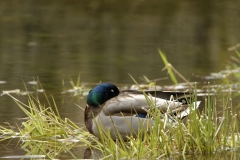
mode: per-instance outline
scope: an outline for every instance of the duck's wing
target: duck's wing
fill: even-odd
[[[118,116],[112,115],[114,116],[108,116],[101,112],[94,120],[94,122],[92,126],[92,132],[95,136],[99,137],[101,136],[99,133],[100,130],[107,133],[109,131],[112,138],[112,139],[117,140],[119,133],[123,139],[126,140],[127,140],[127,136],[131,136],[132,135],[135,137],[141,129],[148,130],[149,130],[152,125],[154,124],[154,120],[152,119],[144,118],[140,118],[136,116]]]
[[[170,98],[174,98],[176,100],[180,101],[182,99],[189,99],[193,97],[193,93],[189,92],[184,92],[176,91],[178,92],[170,91],[161,91],[149,90],[145,90],[147,91],[143,91],[147,94],[151,94],[152,96],[164,99],[170,100]],[[142,91],[134,90],[125,90],[121,92],[125,92],[135,94],[142,94]]]
[[[141,114],[139,113],[146,114],[146,110],[150,109],[149,104],[153,103],[163,112],[178,110],[182,110],[185,109],[185,105],[184,107],[181,102],[175,101],[169,101],[165,99],[154,97],[151,95],[145,95],[140,92],[121,92],[118,96],[111,99],[106,102],[103,106],[102,110],[105,114],[106,115],[113,115],[119,113],[129,113],[131,114],[136,113]]]
[[[181,111],[177,113],[176,117],[182,119],[186,117],[190,114],[191,110],[192,110],[192,111],[197,109],[199,106],[201,102],[202,101],[198,101],[194,102],[190,105],[193,105],[191,107],[187,107],[186,109]]]
[[[189,92],[184,92],[176,91],[178,92],[170,91],[161,91],[149,90],[145,90],[147,91],[143,91],[148,95],[152,95],[151,96],[167,100],[172,101],[174,100],[175,101],[181,102],[183,104],[188,104],[194,100],[195,99],[195,95],[193,93]],[[142,91],[134,90],[125,90],[121,92],[127,92],[133,94],[142,94]]]
[[[181,92],[165,91],[145,91],[145,93],[150,94],[153,96],[164,99],[171,100],[175,100],[180,102],[185,103],[188,101],[190,101],[193,97],[194,99],[194,94],[193,94],[189,92]]]

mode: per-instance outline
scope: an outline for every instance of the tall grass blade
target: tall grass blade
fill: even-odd
[[[167,70],[170,77],[174,84],[177,84],[178,83],[176,78],[172,70],[171,65],[168,61],[164,53],[160,50],[158,50],[161,57],[165,65],[165,67]]]

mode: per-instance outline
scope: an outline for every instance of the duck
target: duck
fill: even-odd
[[[156,107],[164,114],[171,113],[171,117],[176,117],[179,119],[185,119],[189,115],[190,111],[190,107],[189,100],[190,96],[186,96],[187,94],[183,92],[175,92],[153,91],[126,90],[120,91],[116,85],[109,83],[100,83],[91,90],[90,90],[86,100],[87,104],[84,113],[84,119],[85,125],[88,131],[93,135],[100,138],[102,133],[109,134],[113,140],[119,139],[119,134],[123,140],[127,140],[130,137],[137,137],[138,132],[143,128],[149,130],[154,123],[154,119],[148,116],[150,109],[149,100],[153,100]],[[193,108],[197,109],[201,101],[196,101]],[[173,120],[176,118],[172,118]]]

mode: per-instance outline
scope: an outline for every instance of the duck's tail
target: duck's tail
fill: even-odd
[[[188,106],[183,108],[186,108],[179,111],[175,111],[174,114],[168,113],[166,113],[171,121],[177,121],[178,119],[182,120],[186,118],[190,113],[198,109],[201,102],[202,101],[196,101],[192,103],[187,105]]]

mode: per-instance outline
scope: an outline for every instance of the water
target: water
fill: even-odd
[[[227,1],[223,2],[211,1],[203,1],[199,2],[187,1],[178,2],[168,1],[135,1],[131,2],[125,0],[117,2],[104,1],[80,1],[74,0],[66,1],[62,0],[44,1],[17,1],[9,0],[0,2],[0,81],[7,81],[0,85],[0,91],[17,89],[24,90],[24,81],[29,89],[34,91],[36,87],[28,82],[39,78],[43,87],[48,95],[53,94],[62,116],[68,117],[78,124],[83,124],[83,111],[74,105],[75,102],[85,108],[85,99],[77,98],[72,99],[72,94],[62,95],[62,90],[71,88],[69,81],[70,77],[75,81],[81,72],[81,82],[92,84],[100,81],[118,84],[133,84],[129,74],[137,79],[144,74],[151,79],[166,77],[166,72],[160,71],[164,66],[158,52],[160,48],[167,56],[170,62],[186,77],[192,81],[200,81],[197,77],[192,75],[205,75],[225,68],[234,52],[230,52],[226,49],[240,42],[239,33],[240,22],[239,17],[238,1]],[[0,100],[1,111],[0,116],[0,123],[6,122],[15,123],[17,119],[25,116],[10,97],[1,95]],[[18,155],[17,148],[7,146],[7,150],[1,149],[0,155],[5,156],[12,155]],[[21,100],[26,101],[26,96],[14,95]],[[157,84],[163,85],[172,83],[166,80]],[[78,156],[84,155],[82,150]],[[7,142],[1,142],[5,147]],[[64,88],[61,81],[65,82]],[[39,93],[40,98],[44,95]]]

